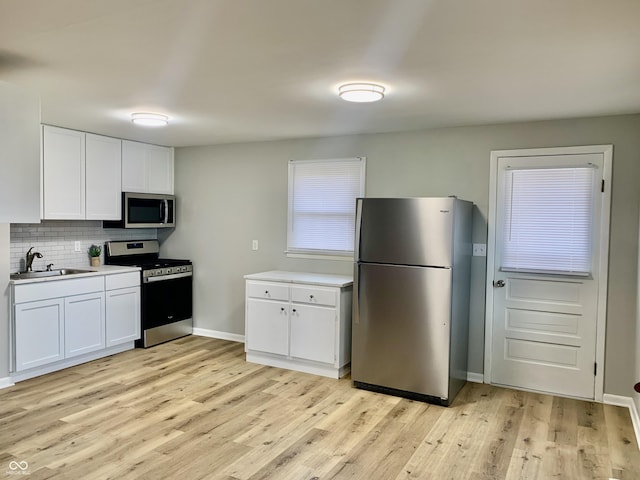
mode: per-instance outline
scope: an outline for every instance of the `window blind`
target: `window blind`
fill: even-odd
[[[301,253],[343,255],[352,255],[354,247],[355,213],[355,198],[364,196],[365,158],[316,160],[308,161],[289,161],[288,226],[287,251],[291,253]]]
[[[594,166],[573,168],[544,168],[505,170],[504,175],[503,229],[502,261],[501,266],[502,270],[559,273],[575,275],[587,275],[591,272],[593,200],[594,190]]]

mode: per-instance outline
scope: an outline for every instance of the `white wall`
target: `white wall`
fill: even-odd
[[[285,256],[288,160],[361,156],[367,156],[366,196],[440,196],[454,194],[475,203],[473,242],[486,242],[489,193],[489,162],[491,150],[597,144],[614,144],[614,150],[605,385],[605,393],[631,396],[635,342],[638,224],[637,206],[640,200],[640,115],[621,116],[473,127],[437,129],[423,131],[184,148],[176,149],[177,228],[172,232],[159,232],[163,255],[194,260],[194,319],[197,327],[237,334],[244,334],[244,274],[273,269],[344,273],[351,272],[352,264],[345,262],[292,259]],[[473,258],[469,355],[470,370],[480,374],[483,370],[485,258]],[[250,249],[253,238],[260,241],[260,250],[255,252]]]
[[[40,217],[40,101],[38,96],[26,89],[0,81],[0,166],[2,173],[0,177],[0,222],[29,221],[38,222]]]
[[[10,273],[9,252],[9,224],[4,223],[0,223],[0,383],[2,383],[2,379],[8,376],[9,368],[9,293],[9,277]]]

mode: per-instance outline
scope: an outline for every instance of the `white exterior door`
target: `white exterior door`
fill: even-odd
[[[492,162],[489,249],[487,268],[487,325],[485,367],[485,382],[567,396],[591,399],[602,397],[606,297],[610,192],[611,146],[598,146],[492,152]]]

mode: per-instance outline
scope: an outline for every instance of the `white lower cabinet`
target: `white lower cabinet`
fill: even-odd
[[[310,274],[306,273],[273,271],[246,276],[246,307],[245,346],[247,361],[322,375],[338,379],[348,372],[350,364],[352,278],[347,276]]]
[[[64,337],[65,359],[105,348],[105,313],[104,309],[105,297],[104,291],[96,293],[81,295],[65,298],[64,303],[65,308],[64,315],[65,332]]]
[[[114,353],[133,347],[133,341],[140,337],[140,277],[138,271],[123,273],[19,284],[12,284],[12,296],[13,372],[18,374],[16,379],[20,380]]]
[[[247,301],[247,324],[246,329],[252,333],[246,339],[246,349],[252,350],[280,355],[288,355],[289,304],[284,302],[264,300],[249,298]]]
[[[55,298],[46,300],[23,303],[15,306],[15,317],[14,322],[15,334],[15,352],[16,372],[44,365],[64,358],[64,299]]]
[[[106,292],[106,346],[109,347],[136,340],[140,338],[140,286],[120,289],[112,290]]]
[[[290,351],[291,357],[332,364],[336,361],[337,348],[336,341],[337,314],[335,308],[295,305],[292,309],[290,325],[291,330]]]

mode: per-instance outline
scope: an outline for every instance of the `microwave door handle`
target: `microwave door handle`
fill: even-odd
[[[163,200],[161,203],[160,201],[160,223],[165,223],[164,220],[166,215],[165,212],[165,204]]]
[[[166,200],[163,200],[164,210],[164,219],[163,223],[166,224],[168,224],[169,216],[169,209],[168,200],[164,199]]]

